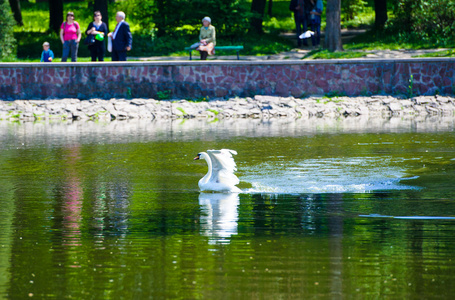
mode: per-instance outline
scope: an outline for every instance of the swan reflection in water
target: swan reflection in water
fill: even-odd
[[[221,242],[222,243],[229,243],[229,239],[232,235],[236,235],[238,231],[238,215],[239,195],[236,193],[200,193],[199,198],[199,204],[201,207],[202,213],[200,217],[201,229],[202,234],[209,237],[211,243]]]

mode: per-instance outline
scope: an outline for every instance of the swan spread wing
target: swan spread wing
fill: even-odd
[[[232,154],[236,155],[238,153],[236,151],[227,149],[223,149],[219,150],[208,150],[207,152],[212,162],[212,174],[209,180],[211,182],[223,183],[229,185],[235,185],[239,183],[239,179],[237,177],[234,173],[237,169],[236,164],[232,156]]]

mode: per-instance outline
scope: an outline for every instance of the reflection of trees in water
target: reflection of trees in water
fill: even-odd
[[[129,204],[130,206],[130,187],[128,181],[124,179],[116,178],[115,181],[105,182],[98,182],[97,186],[94,187],[93,220],[92,227],[97,230],[96,235],[104,236],[103,232],[107,231],[111,234],[124,236],[128,231],[128,223],[130,212]]]
[[[128,181],[123,177],[117,176],[107,180],[100,179],[93,174],[100,174],[90,169],[82,169],[81,160],[90,159],[81,147],[77,144],[57,150],[63,176],[63,180],[56,182],[54,188],[54,196],[56,200],[55,211],[56,211],[54,229],[62,234],[61,238],[64,246],[74,247],[81,246],[82,231],[88,229],[95,229],[94,235],[96,244],[102,244],[106,232],[117,235],[125,235],[128,229],[130,187]]]
[[[327,236],[333,229],[328,227],[328,223],[333,216],[327,215],[326,213],[330,207],[332,201],[326,201],[328,196],[321,194],[311,194],[295,196],[285,195],[279,195],[271,196],[267,195],[253,194],[251,197],[252,204],[251,216],[241,215],[240,221],[247,223],[248,230],[253,231],[257,234],[280,234]],[[332,226],[340,226],[337,222]],[[341,231],[338,227],[335,231]]]
[[[344,212],[343,205],[343,194],[329,194],[326,199],[327,209],[328,223],[329,237],[328,242],[330,257],[330,263],[331,271],[330,284],[331,294],[342,297],[343,293],[343,242],[342,244],[343,239],[344,217],[342,214]]]
[[[62,243],[66,246],[72,247],[81,246],[81,226],[82,216],[83,194],[83,189],[81,183],[81,179],[78,173],[77,166],[81,158],[80,149],[80,145],[76,144],[67,147],[64,151],[65,152],[64,169],[65,179],[60,187],[62,195],[62,213],[63,217],[62,224],[63,230],[62,230],[64,239]]]
[[[451,132],[454,128],[453,117],[401,118],[383,118],[363,116],[354,118],[325,118],[275,119],[266,120],[254,119],[226,119],[215,122],[208,122],[204,119],[182,120],[161,119],[152,121],[143,119],[123,121],[101,122],[87,122],[83,121],[54,123],[38,123],[26,122],[17,127],[11,127],[10,122],[0,122],[0,139],[2,143],[0,147],[4,146],[21,144],[29,145],[45,143],[49,145],[79,143],[86,144],[92,142],[124,143],[142,141],[152,141],[176,139],[180,141],[185,141],[193,139],[218,139],[223,140],[235,136],[264,137],[288,137],[337,132],[338,133],[371,133],[408,132],[410,127],[416,133],[431,132]]]

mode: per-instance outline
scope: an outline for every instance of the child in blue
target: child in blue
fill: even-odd
[[[311,25],[311,29],[314,33],[311,38],[312,38],[312,42],[313,46],[319,45],[320,43],[320,37],[321,17],[323,9],[323,5],[322,0],[310,0],[311,2],[314,7],[312,11],[310,13]]]
[[[43,51],[41,55],[41,62],[52,62],[53,58],[54,60],[54,55],[52,50],[50,50],[50,45],[48,42],[44,42],[43,45]]]

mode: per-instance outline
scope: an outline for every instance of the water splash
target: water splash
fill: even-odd
[[[355,158],[339,158],[311,159],[303,161],[277,162],[268,162],[246,170],[242,180],[250,182],[253,187],[245,192],[256,193],[363,193],[374,191],[389,190],[400,190],[421,189],[419,187],[403,184],[402,181],[418,178],[417,177],[407,178],[404,170],[394,165],[396,158],[385,157],[357,157]]]

